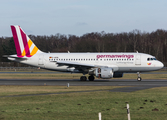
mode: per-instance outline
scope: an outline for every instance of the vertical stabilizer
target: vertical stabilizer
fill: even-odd
[[[11,28],[12,32],[15,45],[17,54],[18,57],[22,57],[26,56],[27,57],[31,57],[37,53],[42,53],[30,39],[21,28],[21,27],[17,25],[15,26],[12,25]]]

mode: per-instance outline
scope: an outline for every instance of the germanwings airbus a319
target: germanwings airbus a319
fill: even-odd
[[[25,64],[38,67],[45,69],[56,71],[68,72],[77,73],[81,73],[84,75],[79,79],[82,81],[87,81],[87,76],[86,78],[85,74],[89,74],[90,76],[88,77],[89,81],[94,81],[95,77],[105,79],[121,77],[123,77],[123,73],[134,73],[134,72],[138,73],[138,77],[137,80],[141,82],[140,72],[153,71],[161,69],[164,66],[162,62],[158,61],[154,56],[148,54],[140,53],[130,53],[124,52],[120,53],[116,52],[108,53],[58,53],[47,53],[40,51],[32,41],[25,33],[21,28],[22,27],[15,25],[17,26],[11,26],[11,28],[16,49],[17,55],[7,55],[8,59],[14,61]]]

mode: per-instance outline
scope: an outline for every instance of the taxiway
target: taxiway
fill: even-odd
[[[122,79],[112,80],[114,79],[108,80],[104,80],[100,79],[93,81],[81,81],[78,79],[73,79],[67,80],[63,79],[47,80],[48,79],[43,80],[31,79],[32,80],[26,79],[21,80],[15,79],[10,80],[6,79],[0,79],[0,85],[31,85],[40,86],[44,85],[53,86],[67,86],[68,82],[70,86],[127,86],[123,88],[119,88],[111,90],[113,92],[131,92],[139,90],[147,89],[157,87],[163,87],[167,86],[167,80],[148,80],[138,81],[134,79],[135,80]]]

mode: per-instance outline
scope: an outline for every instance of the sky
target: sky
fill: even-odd
[[[101,32],[103,31],[107,33],[114,33],[129,32],[136,29],[140,30],[143,32],[152,32],[158,29],[162,29],[167,30],[167,0],[0,0],[0,37],[11,37],[12,35],[10,25],[20,25],[26,34],[30,35],[54,35],[58,33],[66,35],[72,35],[81,36],[84,34],[94,32]]]

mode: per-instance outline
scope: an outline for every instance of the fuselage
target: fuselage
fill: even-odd
[[[27,60],[21,60],[13,58],[8,58],[11,60],[13,60],[22,63],[34,66],[39,67],[46,69],[57,71],[72,72],[80,72],[77,70],[75,71],[75,68],[64,65],[61,66],[57,64],[58,61],[75,63],[80,64],[85,64],[99,66],[104,66],[113,68],[114,72],[142,72],[158,70],[162,68],[164,66],[163,63],[155,59],[155,57],[151,55],[143,53],[39,53],[29,58],[27,57],[26,56]]]

